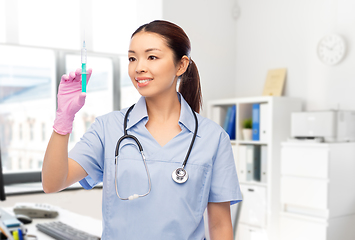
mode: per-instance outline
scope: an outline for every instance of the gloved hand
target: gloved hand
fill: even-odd
[[[56,114],[56,118],[53,127],[54,131],[61,135],[65,135],[72,132],[72,127],[75,115],[83,106],[85,102],[86,94],[82,92],[81,87],[82,80],[81,75],[81,69],[78,68],[75,72],[70,72],[69,76],[67,75],[62,76],[58,91],[57,97],[58,101],[58,106]],[[92,69],[87,69],[87,84],[91,76]]]

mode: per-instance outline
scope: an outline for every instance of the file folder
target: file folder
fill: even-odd
[[[267,173],[267,146],[263,145],[262,147],[261,145],[261,182],[266,183],[267,181],[267,176],[268,178]]]
[[[252,181],[254,177],[254,146],[252,145],[246,145],[246,179],[248,181]]]
[[[256,145],[254,146],[253,147],[253,168],[254,166],[253,180],[258,181],[260,182],[261,178],[261,166],[260,149],[261,145]]]
[[[232,109],[230,108],[232,107],[228,107],[226,115],[224,121],[223,128],[227,133],[229,122],[230,114]]]
[[[236,126],[235,128],[236,120],[236,105],[232,105],[234,106],[230,107],[231,111],[230,109],[228,120],[227,132],[230,137],[230,140],[235,140],[236,136]]]
[[[259,123],[260,115],[260,104],[253,104],[252,107],[252,140],[257,141],[261,140],[260,139],[259,129],[260,125]]]
[[[238,173],[238,177],[240,182],[245,182],[246,180],[246,166],[247,150],[247,146],[245,145],[239,145],[238,162],[237,167],[238,167],[237,171]]]
[[[260,136],[260,141],[268,141],[268,105],[267,103],[264,103],[260,104],[260,120],[259,118],[260,126],[260,132],[259,130]]]

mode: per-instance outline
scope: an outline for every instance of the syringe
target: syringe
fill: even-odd
[[[83,46],[81,50],[81,54],[82,70],[82,92],[86,92],[87,74],[86,76],[86,69],[87,51],[86,53],[85,39],[83,42]]]

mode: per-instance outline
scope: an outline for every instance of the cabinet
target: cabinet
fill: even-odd
[[[291,112],[301,111],[301,100],[296,98],[264,96],[258,97],[227,99],[217,100],[208,102],[208,117],[219,124],[223,127],[229,106],[236,106],[235,117],[235,139],[231,141],[238,175],[241,189],[243,196],[243,202],[235,239],[241,240],[260,239],[279,240],[279,215],[281,210],[280,197],[280,144],[290,136]],[[260,140],[256,141],[248,140],[244,140],[242,134],[242,121],[248,118],[252,118],[254,104],[260,104],[260,120],[259,124],[260,136]],[[258,169],[252,168],[248,165],[253,157],[260,159],[260,165]],[[248,173],[251,171],[260,171],[260,176],[255,178]]]
[[[355,189],[354,185],[355,179],[355,143],[301,143],[283,142],[281,150],[281,203],[280,234],[282,240],[336,240],[340,239],[345,240],[355,240]]]

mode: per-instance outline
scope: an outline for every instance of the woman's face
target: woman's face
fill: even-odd
[[[147,97],[152,97],[168,93],[176,92],[176,84],[178,76],[182,74],[179,70],[180,68],[180,64],[175,64],[173,51],[168,47],[164,38],[158,34],[146,32],[140,32],[135,34],[131,40],[128,53],[129,63],[129,67],[128,71],[132,82],[141,95]]]

